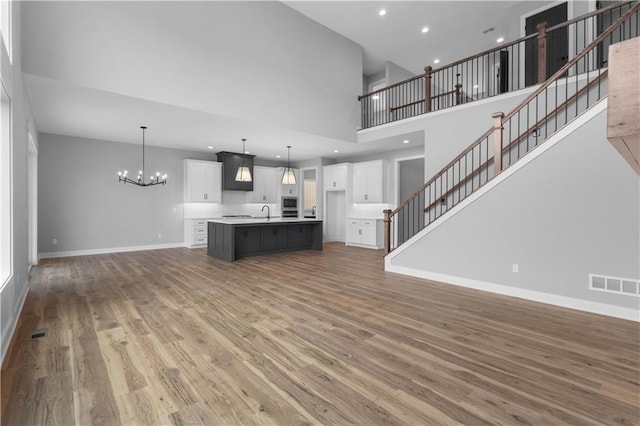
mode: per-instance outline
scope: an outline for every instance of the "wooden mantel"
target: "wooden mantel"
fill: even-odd
[[[626,41],[610,45],[608,62],[609,66],[608,109],[608,138],[611,143],[636,172],[640,177],[640,36]]]

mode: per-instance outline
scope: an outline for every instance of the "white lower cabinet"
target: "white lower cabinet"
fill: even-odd
[[[185,219],[185,245],[190,248],[202,247],[207,245],[207,221],[204,219]]]
[[[346,245],[350,245],[368,248],[379,249],[383,247],[383,223],[382,219],[373,219],[347,218]]]

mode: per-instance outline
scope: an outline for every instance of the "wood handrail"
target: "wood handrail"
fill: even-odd
[[[631,16],[640,9],[640,1],[628,11],[570,61],[559,70],[508,114],[504,116],[503,123],[510,119],[532,100],[549,87],[551,84],[565,73],[580,60],[614,31]],[[448,169],[472,150],[492,133],[494,129],[492,127],[437,173],[418,190],[391,212],[390,216],[394,216],[414,198],[422,192]]]
[[[511,149],[519,143],[543,123],[553,116],[557,114],[560,110],[583,94],[606,76],[608,72],[607,69],[596,78],[555,108],[544,117],[531,126],[502,148],[502,153],[506,152]],[[494,162],[494,157],[493,157],[480,164],[476,170],[472,171],[470,175],[466,176],[448,190],[439,196],[439,198],[424,208],[425,212],[436,205],[442,198],[447,197],[457,190],[460,187],[465,184],[477,174]]]
[[[359,95],[358,98],[359,102],[362,99],[384,91],[404,84],[417,79],[424,78],[426,74],[424,73],[414,76],[393,84],[377,90],[372,92],[367,93],[362,95]]]
[[[391,216],[393,216],[398,213],[400,209],[401,209],[422,192],[430,185],[441,175],[449,168],[462,158],[477,146],[481,141],[485,139],[492,133],[494,129],[492,127],[473,143],[457,156],[437,173],[419,189],[416,191],[395,209],[392,211]]]
[[[532,39],[537,37],[537,33],[533,33],[519,38],[513,41],[502,44],[495,48],[489,49],[443,66],[432,70],[432,74],[478,58],[482,56],[497,52],[527,40]],[[548,28],[547,32],[553,31],[573,24],[582,20],[590,18],[633,3],[638,0],[635,0],[624,3],[616,4],[600,9],[596,10]],[[359,100],[381,92],[385,90],[393,88],[417,79],[424,78],[426,74],[422,73],[378,90],[357,96]]]
[[[504,118],[505,121],[511,118],[520,110],[545,90],[556,80],[564,74],[580,60],[584,57],[614,31],[621,26],[621,24],[640,9],[640,1],[638,3],[622,16],[613,24],[603,32],[577,55],[569,61],[535,90],[508,114]]]

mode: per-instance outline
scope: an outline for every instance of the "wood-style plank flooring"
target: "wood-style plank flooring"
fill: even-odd
[[[1,378],[2,425],[267,424],[456,424],[479,425],[640,424],[640,326],[636,323],[421,280],[383,272],[381,252],[327,244],[323,252],[310,251],[251,258],[227,264],[207,256],[205,250],[173,249],[47,260],[31,271],[31,287],[14,341],[3,367]],[[33,329],[47,329],[47,337],[30,339]]]

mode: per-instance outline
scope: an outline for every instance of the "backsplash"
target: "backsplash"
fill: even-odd
[[[246,200],[247,193],[240,191],[222,191],[222,203],[218,204],[208,203],[184,203],[184,219],[199,218],[218,218],[224,215],[233,215],[237,214],[255,216],[263,216],[267,213],[261,211],[264,204],[252,203],[247,203]],[[271,216],[280,216],[280,209],[277,203],[270,203]]]

